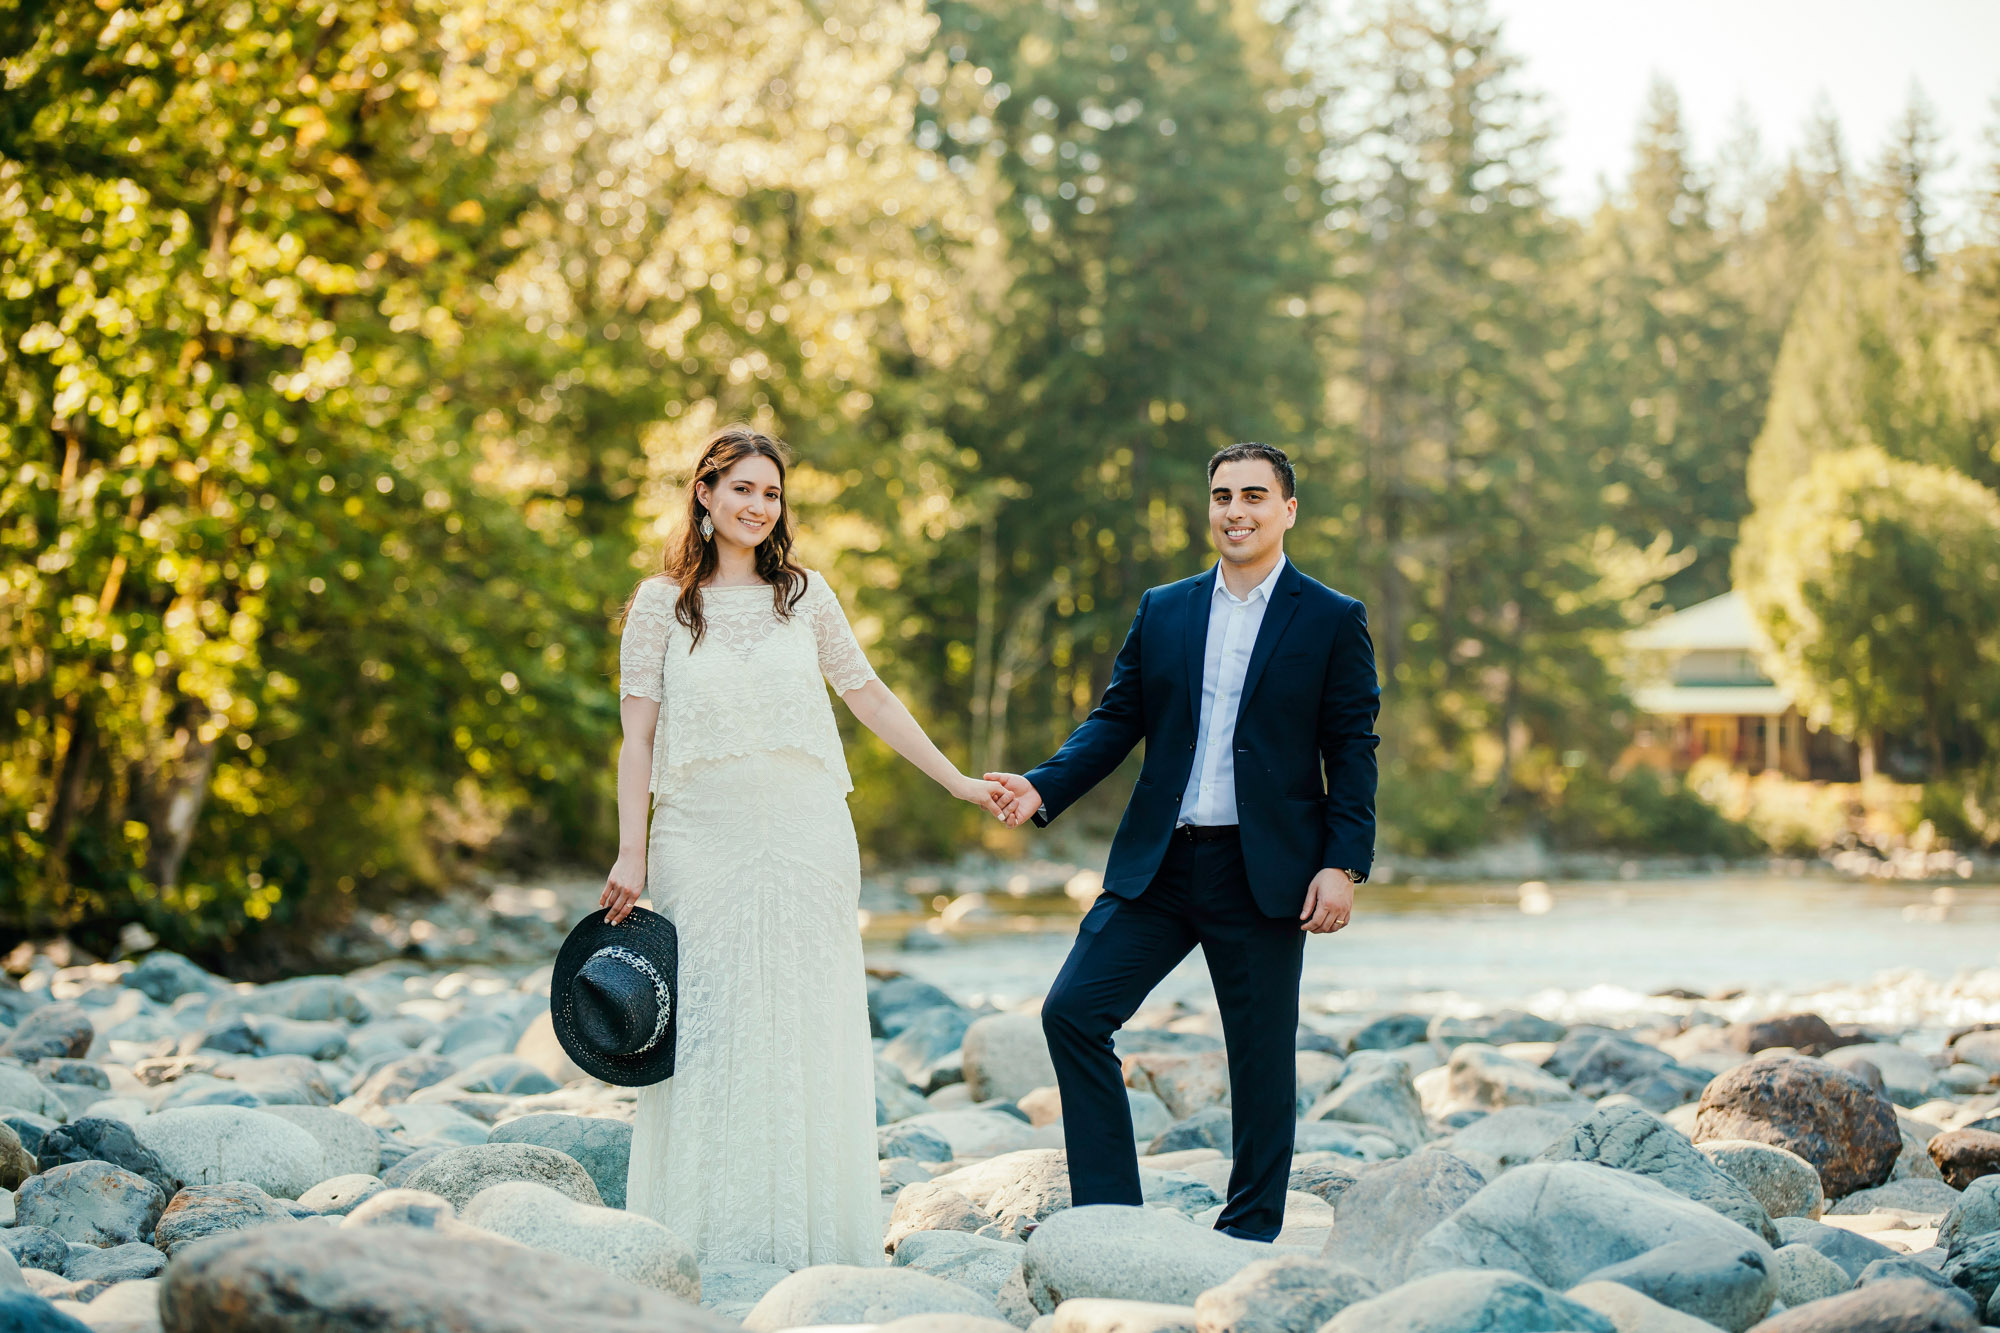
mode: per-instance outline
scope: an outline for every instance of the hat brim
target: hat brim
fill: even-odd
[[[595,1078],[618,1086],[645,1086],[665,1080],[673,1075],[679,1013],[677,932],[670,921],[656,913],[636,906],[622,923],[609,925],[601,908],[576,923],[558,951],[551,978],[550,1005],[553,1030],[564,1051],[577,1066]],[[570,1004],[571,984],[586,961],[600,949],[619,944],[647,957],[665,976],[674,1007],[666,1031],[653,1048],[632,1057],[608,1056],[592,1049],[581,1039]]]

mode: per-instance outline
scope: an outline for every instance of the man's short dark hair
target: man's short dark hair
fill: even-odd
[[[1241,442],[1225,447],[1212,456],[1208,464],[1208,476],[1211,482],[1218,468],[1224,464],[1233,462],[1260,460],[1269,464],[1277,474],[1283,498],[1292,499],[1295,493],[1295,474],[1293,466],[1285,452],[1277,447],[1262,442]]]

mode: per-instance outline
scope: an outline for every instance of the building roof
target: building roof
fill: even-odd
[[[1668,685],[1638,688],[1631,696],[1635,705],[1641,712],[1661,716],[1687,716],[1710,715],[1771,717],[1782,715],[1791,707],[1792,699],[1788,692],[1776,685]]]
[[[1732,591],[1664,617],[1630,634],[1626,641],[1631,648],[1652,651],[1735,650],[1761,652],[1765,645],[1752,613],[1739,594]]]

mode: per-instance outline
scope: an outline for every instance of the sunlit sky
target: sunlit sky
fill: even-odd
[[[1759,128],[1766,156],[1775,163],[1800,142],[1802,126],[1823,95],[1843,127],[1851,163],[1872,167],[1916,79],[1938,112],[1951,165],[1942,182],[1946,218],[1962,218],[1977,167],[1986,159],[1980,132],[2000,118],[1992,100],[2000,94],[2000,0],[1490,0],[1508,46],[1525,59],[1527,79],[1546,94],[1558,134],[1551,147],[1557,195],[1566,211],[1584,214],[1602,198],[1602,182],[1622,183],[1650,80],[1656,73],[1676,85],[1699,157],[1709,161],[1743,105]]]

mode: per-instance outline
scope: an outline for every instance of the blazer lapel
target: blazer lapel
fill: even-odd
[[[1270,604],[1266,609],[1246,670],[1239,706],[1237,726],[1254,692],[1275,647],[1297,610],[1301,578],[1295,566],[1288,561],[1273,590]]]
[[[1186,604],[1184,633],[1190,721],[1195,733],[1199,732],[1205,668],[1206,643],[1210,620],[1210,610],[1217,573],[1213,567],[1208,574],[1194,583]]]

